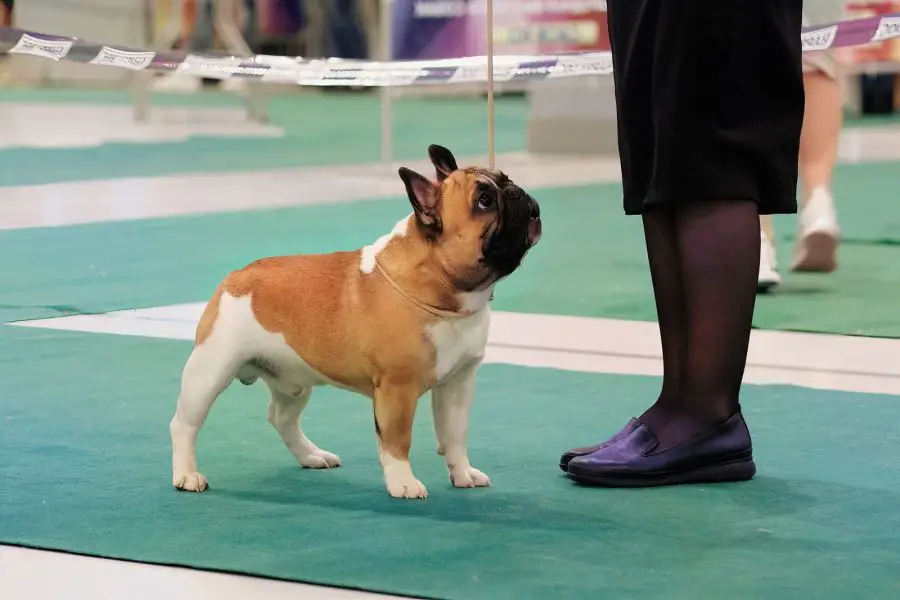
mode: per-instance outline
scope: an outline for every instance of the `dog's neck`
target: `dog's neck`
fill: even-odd
[[[493,285],[483,290],[467,292],[455,288],[444,270],[428,250],[428,244],[416,225],[414,216],[410,215],[398,222],[390,233],[383,236],[374,243],[362,249],[360,269],[364,272],[379,272],[402,295],[425,310],[442,317],[460,317],[474,314],[485,308],[492,297]]]

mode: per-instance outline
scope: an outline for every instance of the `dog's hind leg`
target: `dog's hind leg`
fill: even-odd
[[[201,492],[208,488],[207,479],[197,470],[196,443],[198,432],[204,423],[213,404],[218,397],[228,386],[237,373],[243,362],[232,346],[213,336],[195,347],[183,370],[181,388],[176,412],[170,424],[173,456],[173,486],[179,490]]]
[[[337,467],[341,465],[341,460],[337,455],[319,448],[303,433],[300,425],[301,415],[310,400],[311,388],[302,388],[296,395],[283,392],[270,385],[271,397],[268,407],[268,420],[278,433],[287,447],[294,456],[299,464],[304,467],[317,469]]]

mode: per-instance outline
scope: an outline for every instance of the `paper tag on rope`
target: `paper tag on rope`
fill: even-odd
[[[48,40],[35,37],[29,34],[24,33],[18,43],[9,50],[9,53],[28,54],[58,61],[65,57],[71,49],[73,42],[69,40]]]
[[[803,32],[801,35],[801,44],[803,51],[818,51],[825,50],[831,47],[835,40],[838,29],[837,24],[832,26],[815,30]]]
[[[156,55],[156,52],[146,51],[128,51],[112,48],[104,45],[96,57],[91,60],[89,64],[94,64],[115,67],[119,67],[132,70],[144,70],[151,64]]]
[[[880,22],[872,41],[882,41],[894,38],[900,37],[900,16],[886,16],[881,18]]]

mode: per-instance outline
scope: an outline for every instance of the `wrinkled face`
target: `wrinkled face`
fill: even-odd
[[[418,222],[433,245],[433,252],[456,288],[466,292],[484,289],[517,269],[530,248],[537,244],[542,234],[539,205],[526,191],[514,184],[503,172],[477,168],[459,169],[450,151],[438,146],[430,146],[429,154],[437,172],[438,185],[407,169],[401,169],[400,173],[406,185]]]

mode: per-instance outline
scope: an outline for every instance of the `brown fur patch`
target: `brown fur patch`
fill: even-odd
[[[252,294],[251,306],[257,321],[268,331],[284,335],[286,343],[311,367],[331,380],[372,397],[382,374],[389,372],[407,372],[422,380],[422,392],[427,382],[420,374],[433,372],[434,352],[423,336],[423,329],[431,317],[401,297],[377,271],[367,274],[360,271],[361,252],[356,251],[320,255],[279,257],[263,259],[231,274],[224,283],[224,290],[235,297]]]
[[[213,328],[218,316],[220,299],[224,286],[220,284],[213,296],[205,308],[200,318],[195,335],[195,345],[203,344],[212,332]]]

